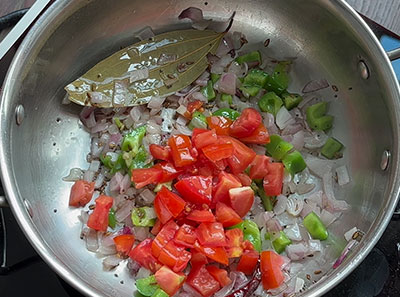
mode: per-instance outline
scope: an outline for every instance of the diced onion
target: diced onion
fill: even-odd
[[[350,179],[346,165],[343,165],[336,168],[336,172],[338,180],[338,184],[341,186],[348,184],[350,181]]]
[[[82,179],[83,173],[83,171],[79,168],[72,168],[69,173],[68,176],[63,177],[63,181],[76,181]]]

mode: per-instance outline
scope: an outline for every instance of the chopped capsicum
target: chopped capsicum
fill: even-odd
[[[121,146],[122,151],[131,151],[136,155],[142,142],[142,140],[146,132],[146,126],[144,125],[133,130],[126,135],[124,137]]]
[[[269,92],[262,96],[258,102],[258,104],[260,108],[263,112],[267,112],[273,114],[275,117],[278,112],[283,104],[282,99],[277,95],[273,92]]]
[[[156,291],[156,290],[160,288],[159,285],[158,285],[154,275],[152,275],[150,276],[145,278],[137,279],[136,282],[136,287],[139,293],[140,293],[145,296],[153,296],[153,295]]]
[[[155,213],[153,208],[149,207],[142,207],[138,208],[134,208],[132,209],[131,218],[133,225],[143,227],[149,227],[154,226],[157,217]]]
[[[270,143],[266,144],[266,149],[268,154],[274,158],[276,160],[282,160],[285,156],[287,154],[293,149],[293,145],[290,143],[283,140],[280,136],[276,135],[270,135]]]
[[[272,240],[272,244],[276,252],[280,254],[285,250],[286,246],[292,243],[291,241],[283,231],[280,231],[280,236],[273,241]]]
[[[260,252],[261,250],[261,238],[260,231],[256,223],[250,220],[244,220],[244,221],[238,224],[231,227],[229,227],[229,229],[238,228],[242,230],[244,236],[244,240],[249,240],[253,245],[256,250]]]
[[[108,169],[112,169],[113,165],[112,161],[112,157],[109,155],[100,155],[100,160],[104,166],[108,168]]]
[[[119,171],[127,169],[126,168],[126,163],[123,157],[123,153],[119,154],[119,155],[117,159],[113,164],[111,169],[111,173],[112,175]]]
[[[230,106],[233,102],[233,100],[232,95],[228,94],[221,94],[221,99],[219,99],[223,102],[227,102]]]
[[[322,102],[309,106],[306,110],[306,118],[307,122],[311,129],[316,130],[321,130],[325,131],[330,129],[332,126],[333,120],[333,116],[327,115],[326,114],[326,113],[328,109],[328,103],[326,102]]]
[[[257,69],[253,69],[249,71],[249,72],[244,78],[243,83],[246,84],[254,86],[263,87],[264,87],[268,80],[269,75],[265,72],[261,70]]]
[[[282,98],[285,106],[287,110],[290,110],[298,106],[299,104],[303,99],[303,97],[298,94],[294,94],[286,92],[285,91],[282,95]]]
[[[321,154],[327,158],[330,159],[332,159],[336,157],[339,157],[339,153],[342,148],[343,148],[343,144],[336,139],[330,136],[322,148],[321,150]]]
[[[160,288],[158,288],[151,297],[169,297],[169,295],[164,291]]]
[[[319,217],[315,212],[311,212],[304,218],[303,223],[304,226],[310,234],[313,239],[325,240],[328,238],[328,234],[327,230],[325,226]]]
[[[283,93],[287,88],[289,83],[289,77],[286,71],[287,66],[287,62],[281,62],[276,66],[272,75],[268,77],[268,81],[266,82],[265,87],[268,91],[272,91],[279,95]]]
[[[293,152],[288,154],[283,158],[282,162],[287,170],[293,175],[304,170],[306,168],[306,164],[300,152],[296,151]]]
[[[188,125],[189,129],[193,130],[194,128],[207,129],[207,122],[206,118],[201,112],[195,111],[192,116],[192,119]]]
[[[115,215],[115,211],[112,207],[109,212],[108,220],[108,224],[113,230],[116,226],[116,222],[117,223]]]
[[[247,54],[238,57],[234,60],[239,64],[242,64],[246,62],[259,62],[261,65],[261,55],[259,51],[254,51]]]
[[[124,125],[120,120],[120,119],[116,117],[112,119],[114,120],[114,122],[119,129],[119,130],[123,130],[124,129]]]
[[[253,97],[257,95],[261,88],[261,87],[254,85],[252,85],[245,83],[239,88],[241,90],[243,94],[246,98]]]
[[[126,158],[125,161],[129,167],[129,172],[130,172],[134,169],[142,168],[146,168],[150,165],[147,162],[149,157],[147,152],[143,145],[141,146],[138,151],[134,158],[130,160],[130,164],[128,165]]]
[[[211,80],[209,80],[206,86],[202,87],[201,92],[208,100],[209,101],[213,101],[215,99],[216,95],[215,90],[213,88],[213,84]]]
[[[222,74],[219,74],[211,73],[210,78],[213,85],[220,79],[221,75]]]
[[[212,114],[215,116],[223,116],[223,117],[231,119],[233,121],[237,119],[240,115],[241,114],[237,111],[229,108],[222,108],[217,110]]]

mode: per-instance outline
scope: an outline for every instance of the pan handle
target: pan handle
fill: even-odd
[[[4,208],[9,206],[7,201],[5,197],[4,196],[0,196],[0,208]]]
[[[398,48],[393,50],[392,50],[388,52],[387,53],[388,56],[391,61],[394,61],[400,58],[400,48]]]

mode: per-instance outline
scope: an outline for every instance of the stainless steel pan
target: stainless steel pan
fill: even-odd
[[[69,184],[61,180],[72,166],[86,168],[85,156],[89,150],[89,136],[78,123],[79,106],[60,104],[65,94],[63,87],[83,73],[97,62],[122,47],[135,42],[134,33],[149,24],[157,33],[190,27],[188,23],[178,21],[177,16],[185,7],[194,6],[202,8],[207,18],[221,19],[237,11],[233,29],[245,33],[251,43],[262,42],[267,38],[271,39],[271,57],[297,57],[293,71],[294,89],[300,89],[308,80],[324,77],[339,88],[338,99],[330,111],[336,116],[334,132],[346,145],[346,155],[353,182],[336,195],[352,204],[352,210],[344,216],[335,229],[342,232],[356,225],[366,233],[361,242],[340,267],[327,273],[326,277],[303,294],[309,296],[321,295],[337,284],[359,264],[378,240],[387,225],[397,201],[400,186],[399,165],[400,90],[387,56],[370,30],[362,20],[344,1],[324,0],[252,0],[187,1],[127,0],[58,0],[46,11],[26,36],[12,63],[3,87],[0,109],[0,157],[2,178],[8,201],[19,223],[32,244],[53,269],[82,292],[91,296],[132,296],[133,280],[122,266],[117,269],[118,278],[112,273],[103,272],[101,261],[87,251],[79,237],[80,227],[77,217],[80,210],[68,209]]]

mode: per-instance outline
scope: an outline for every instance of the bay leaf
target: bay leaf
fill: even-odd
[[[169,32],[157,35],[149,40],[144,40],[127,47],[102,60],[82,76],[65,87],[71,101],[81,105],[102,107],[103,108],[129,106],[144,104],[148,102],[152,96],[168,96],[188,86],[200,76],[206,69],[208,65],[207,54],[215,54],[224,34],[208,30],[201,31],[192,29]],[[100,93],[103,102],[99,104],[92,98],[99,97]],[[167,61],[164,57],[174,57]],[[143,79],[140,77],[148,74],[148,77]],[[161,56],[163,62],[159,63]],[[131,79],[134,73],[135,79]],[[136,70],[142,70],[140,73]]]

